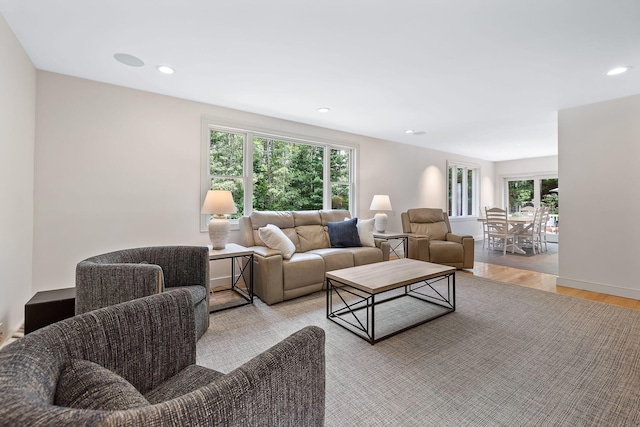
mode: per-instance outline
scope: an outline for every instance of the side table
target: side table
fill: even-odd
[[[398,258],[408,258],[408,235],[404,233],[398,233],[386,232],[382,233],[374,231],[373,235],[375,239],[376,238],[386,240],[399,240],[399,242],[391,243],[390,241],[390,252],[394,254]],[[403,251],[402,257],[398,252],[398,251],[402,244]]]
[[[37,292],[25,305],[25,318],[24,333],[27,334],[48,325],[75,315],[75,287],[54,290]]]
[[[210,313],[244,305],[253,303],[253,260],[254,256],[253,251],[243,246],[233,243],[228,243],[224,249],[217,250],[209,249],[209,260],[213,261],[227,259],[231,260],[231,282],[230,286],[225,286],[223,290],[212,290],[209,308]]]

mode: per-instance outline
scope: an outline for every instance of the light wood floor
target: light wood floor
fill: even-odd
[[[594,301],[640,310],[640,301],[638,300],[620,297],[594,292],[560,286],[556,286],[556,275],[512,268],[498,265],[479,262],[475,262],[473,269],[463,270],[458,271],[464,274],[472,274],[476,276],[499,281],[511,283],[532,288],[548,291]]]

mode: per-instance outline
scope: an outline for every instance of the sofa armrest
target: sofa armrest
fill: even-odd
[[[91,262],[83,261],[76,266],[76,315],[96,309],[159,293],[163,291],[163,273],[160,266],[153,264],[98,264]]]
[[[248,248],[254,251],[254,293],[264,302],[269,305],[275,304],[284,300],[283,274],[283,258],[280,251],[271,249],[261,246],[256,246]]]
[[[325,402],[325,333],[320,327],[308,326],[298,331],[217,381],[215,385],[215,394],[210,401],[216,413],[212,415],[213,425],[220,423],[233,425],[324,426]]]
[[[254,255],[258,255],[266,258],[275,256],[279,256],[282,257],[282,252],[278,250],[269,248],[264,246],[253,246],[248,248],[254,252]]]
[[[462,241],[464,256],[463,264],[462,268],[474,268],[474,261],[475,241],[472,236],[462,236]]]
[[[425,235],[414,234],[408,233],[408,258],[430,262],[430,249],[429,251],[430,238]]]
[[[380,249],[382,251],[383,257],[383,261],[388,261],[390,256],[390,244],[387,240],[381,239],[375,239],[374,237],[374,240],[376,247]]]

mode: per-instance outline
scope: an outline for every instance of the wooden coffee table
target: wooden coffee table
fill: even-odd
[[[411,259],[399,259],[332,271],[326,273],[327,310],[327,318],[343,327],[372,344],[455,311],[455,268]],[[407,297],[426,302],[424,316],[416,317],[418,309],[413,305],[400,302],[390,310],[386,310],[383,317],[390,319],[394,316],[393,323],[399,323],[399,327],[376,338],[376,310],[380,311],[380,305],[403,297]],[[409,323],[403,322],[405,318],[412,318]]]

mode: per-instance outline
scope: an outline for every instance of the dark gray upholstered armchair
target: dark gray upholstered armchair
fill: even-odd
[[[196,246],[159,246],[128,249],[121,250],[92,257],[78,263],[76,269],[76,315],[131,300],[179,288],[187,288],[191,293],[195,310],[196,324],[196,333],[198,338],[209,328],[209,267],[208,248]]]
[[[196,364],[196,345],[192,298],[188,290],[183,289],[142,298],[79,315],[40,329],[0,349],[0,426],[167,426],[322,426],[324,421],[325,399],[325,375],[324,330],[311,326],[300,330],[228,374],[224,374]]]
[[[456,267],[457,269],[474,268],[474,237],[469,235],[457,235],[452,233],[448,216],[442,209],[432,208],[409,209],[401,214],[403,232],[409,236],[408,247],[408,258]]]

